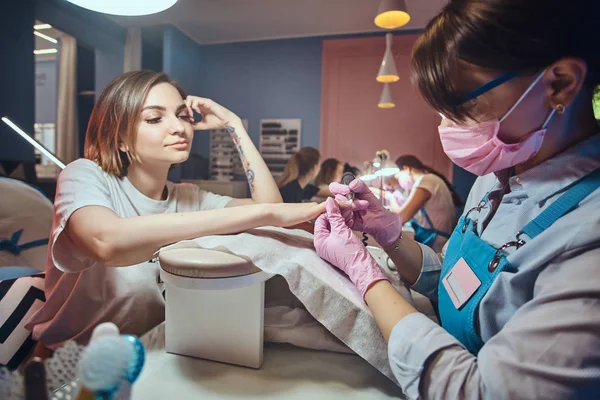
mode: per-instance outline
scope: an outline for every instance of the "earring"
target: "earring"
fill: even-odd
[[[558,104],[554,107],[555,109],[559,114],[563,114],[565,110],[565,106],[561,104]]]

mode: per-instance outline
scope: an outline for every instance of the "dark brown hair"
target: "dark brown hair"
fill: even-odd
[[[351,173],[356,177],[360,174],[360,170],[356,167],[353,166],[348,163],[345,163],[344,166],[344,173],[350,172]]]
[[[304,176],[319,163],[320,157],[320,153],[316,148],[310,147],[303,147],[293,155],[286,163],[284,171],[277,184],[279,188],[283,187],[289,182]]]
[[[457,100],[462,93],[458,93],[453,81],[456,77],[462,61],[484,68],[504,72],[521,72],[534,73],[565,57],[574,57],[584,60],[588,66],[587,86],[594,89],[600,82],[600,37],[599,30],[600,0],[571,0],[566,2],[562,0],[451,0],[441,13],[432,19],[414,46],[412,64],[414,81],[425,99],[433,108],[457,122],[471,117],[468,110],[458,104]]]
[[[315,179],[315,185],[319,186],[322,185],[328,185],[333,182],[334,177],[336,170],[341,163],[340,161],[334,158],[329,158],[322,162],[319,173]]]
[[[460,196],[456,191],[451,183],[447,179],[444,175],[430,167],[423,164],[416,156],[412,155],[402,155],[396,159],[396,164],[401,171],[403,168],[407,167],[426,173],[432,174],[437,176],[443,180],[451,194],[453,202],[455,207],[459,207],[463,205],[463,202]]]
[[[145,100],[150,90],[159,83],[168,83],[174,86],[184,99],[186,95],[180,85],[170,79],[167,74],[150,71],[133,71],[124,74],[115,79],[105,88],[94,106],[87,128],[84,149],[84,157],[94,161],[107,173],[121,178],[127,174],[127,169],[133,159],[137,157],[135,149],[135,141],[139,118]],[[124,143],[129,150],[126,154],[120,150],[120,145]]]

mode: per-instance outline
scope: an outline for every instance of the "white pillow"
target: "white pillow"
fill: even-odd
[[[45,274],[41,273],[36,275],[0,281],[0,366],[5,366],[11,369],[16,369],[28,356],[35,345],[31,331],[25,329],[24,325],[36,311],[40,309],[45,301],[44,288]]]

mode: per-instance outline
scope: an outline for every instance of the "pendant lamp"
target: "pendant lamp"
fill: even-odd
[[[394,57],[392,53],[392,45],[393,35],[389,32],[386,36],[386,48],[384,56],[376,79],[378,82],[385,83],[397,82],[400,79],[398,75],[395,62]]]
[[[381,97],[379,101],[378,106],[380,108],[387,109],[395,107],[391,94],[391,90],[389,84],[386,83],[384,86]]]
[[[407,10],[406,4],[404,0],[381,0],[377,15],[374,20],[376,25],[381,28],[390,30],[399,28],[407,24],[411,20]]]

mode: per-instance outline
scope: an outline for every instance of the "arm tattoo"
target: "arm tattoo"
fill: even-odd
[[[233,127],[229,126],[226,126],[225,130],[229,133],[238,152],[244,168],[251,193],[255,193],[255,173],[251,168],[241,145],[241,139]]]

